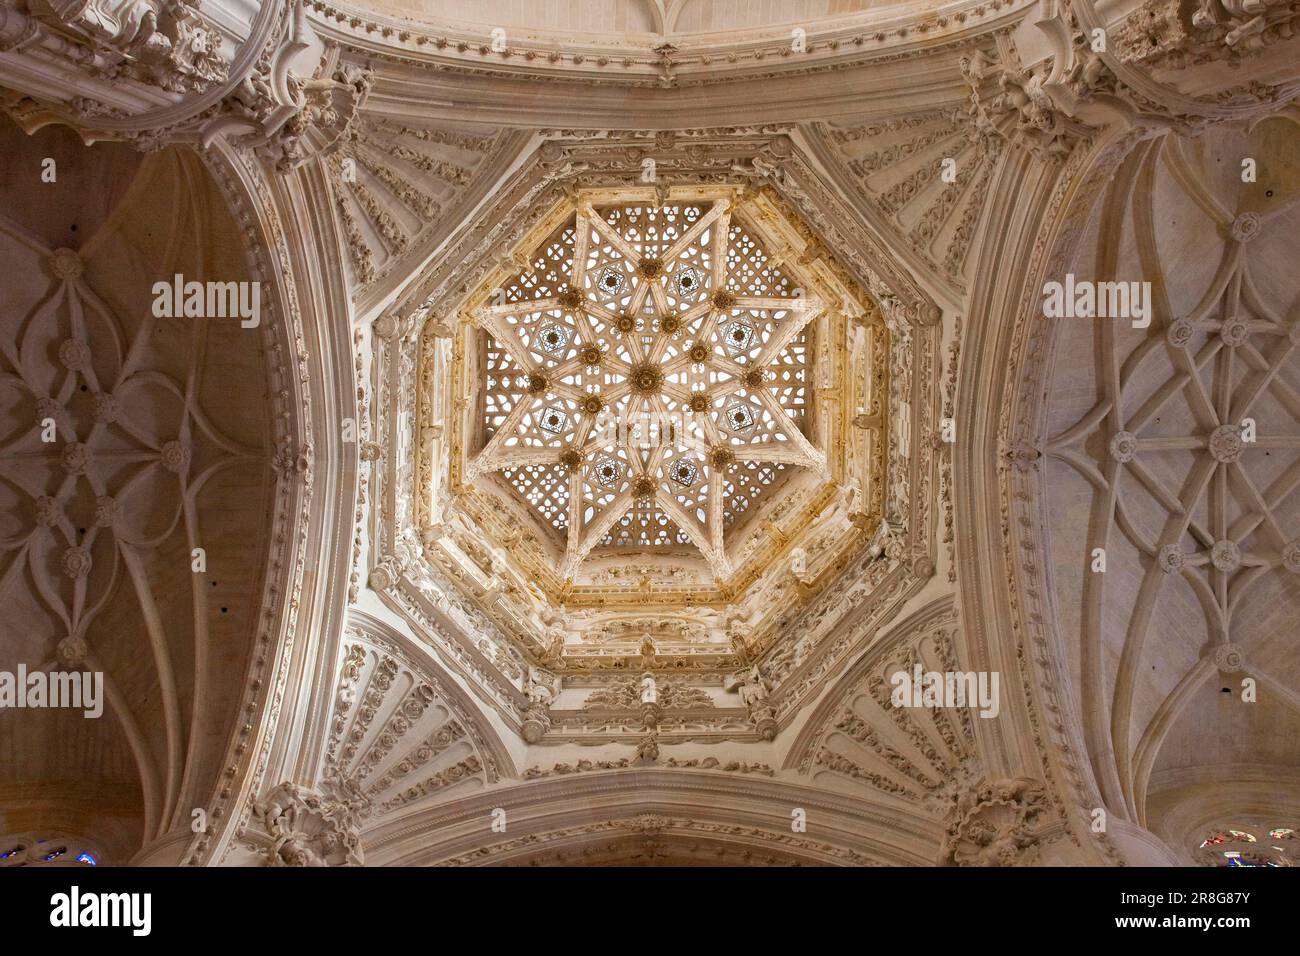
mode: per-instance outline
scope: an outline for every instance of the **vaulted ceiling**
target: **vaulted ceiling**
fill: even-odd
[[[0,457],[6,500],[2,585],[8,617],[1,668],[96,670],[104,674],[104,714],[94,720],[66,710],[7,711],[0,721],[6,830],[51,829],[89,834],[107,858],[121,861],[179,824],[216,784],[252,660],[273,547],[270,538],[275,430],[262,340],[229,322],[153,317],[153,281],[176,274],[239,281],[245,274],[239,233],[227,205],[198,158],[178,149],[146,156],[111,143],[87,149],[67,129],[49,128],[29,138],[7,124],[3,159],[14,171],[0,228],[8,279],[4,284],[4,447]],[[54,161],[55,182],[40,179],[46,159]]]
[[[1290,237],[1300,210],[1300,152],[1293,118],[1273,118],[1242,129],[1160,138],[1140,145],[1122,164],[1086,229],[1077,258],[1067,267],[1078,279],[1128,276],[1123,263],[1138,262],[1153,291],[1151,327],[1138,329],[1107,323],[1065,323],[1060,335],[1043,452],[1057,604],[1062,632],[1080,635],[1068,662],[1081,695],[1078,705],[1107,801],[1126,804],[1135,816],[1149,816],[1149,804],[1195,783],[1231,777],[1237,767],[1271,767],[1280,779],[1300,762],[1297,728],[1300,670],[1294,639],[1294,612],[1300,588],[1300,461],[1296,454],[1300,364],[1295,361],[1300,297],[1289,273]],[[1243,702],[1240,682],[1248,677],[1259,684],[1258,701]],[[1105,572],[1094,574],[1084,556],[1105,548]],[[1242,182],[1242,158],[1254,160],[1259,178]]]
[[[1173,4],[816,2],[300,3],[255,12],[207,0],[170,29],[161,59],[82,15],[11,3],[0,21],[4,183],[4,444],[0,448],[0,592],[17,625],[0,649],[0,671],[82,667],[106,675],[104,718],[53,710],[0,712],[0,832],[24,862],[52,836],[106,861],[207,864],[970,865],[1218,862],[1254,834],[1300,827],[1300,673],[1293,631],[1300,605],[1300,289],[1288,243],[1300,200],[1300,119],[1289,6],[1179,18]],[[257,283],[261,321],[157,315],[154,283]],[[1150,309],[1136,316],[1049,318],[1044,283],[1149,282]],[[993,680],[987,706],[916,705],[893,695],[897,675],[920,671]],[[113,67],[78,74],[66,50],[90,50]],[[666,419],[650,434],[618,429],[642,409]]]

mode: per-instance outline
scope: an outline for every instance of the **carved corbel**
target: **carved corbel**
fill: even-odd
[[[395,586],[400,578],[400,571],[396,559],[391,556],[387,556],[379,561],[371,570],[368,579],[368,584],[371,589],[378,591],[386,590]]]
[[[383,313],[375,318],[371,324],[375,336],[386,342],[400,342],[417,331],[414,315],[394,310]]]
[[[294,5],[283,41],[263,52],[254,69],[223,102],[220,114],[206,123],[198,133],[204,148],[223,137],[253,150],[284,172],[314,159],[332,153],[343,142],[374,81],[372,72],[350,64],[340,64],[324,74],[303,78],[290,67],[308,45],[304,9],[300,0]]]
[[[969,111],[979,135],[996,135],[1048,162],[1061,162],[1079,143],[1097,136],[1103,129],[1122,130],[1137,125],[1155,130],[1169,125],[1173,117],[1163,114],[1158,105],[1135,93],[1117,78],[1107,46],[1105,30],[1082,25],[1070,0],[1043,0],[1040,17],[1033,22],[1050,44],[1051,53],[1027,69],[1021,64],[1011,40],[1001,41],[995,58],[979,51],[961,60],[961,67],[972,93]]]
[[[282,84],[276,81],[272,63],[263,61],[257,74],[245,80],[226,102],[226,113],[205,126],[201,134],[203,145],[207,146],[221,136],[234,137],[240,145],[250,147],[281,171],[293,169],[317,157],[329,155],[341,144],[371,87],[373,76],[370,72],[353,66],[344,66],[334,70],[328,77],[301,78],[287,71]]]
[[[265,832],[269,845],[265,855],[266,865],[303,867],[364,865],[364,858],[360,838],[360,816],[365,807],[365,798],[356,787],[341,781],[329,782],[319,791],[288,782],[280,784],[254,806],[254,816]]]
[[[653,764],[657,762],[659,755],[659,748],[656,735],[652,732],[639,739],[637,750],[636,762],[640,764]]]
[[[1026,149],[1042,161],[1059,162],[1072,151],[1081,131],[1071,123],[1043,87],[1045,69],[1029,71],[1011,63],[994,60],[981,50],[960,59],[960,67],[968,85],[971,98],[968,111],[980,136],[999,136],[1012,144]]]
[[[549,710],[560,690],[561,682],[558,676],[534,667],[529,667],[524,683],[523,691],[528,700],[523,712],[523,720],[521,734],[527,743],[538,743],[550,728],[551,720]]]
[[[1032,864],[1055,826],[1051,816],[1048,796],[1042,784],[1026,778],[980,781],[956,795],[947,815],[947,829],[939,860],[941,866],[1020,866]]]

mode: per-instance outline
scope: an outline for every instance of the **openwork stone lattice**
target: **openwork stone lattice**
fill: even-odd
[[[718,579],[732,573],[724,532],[752,503],[768,494],[790,468],[826,469],[825,456],[803,432],[808,397],[809,326],[826,308],[771,259],[726,195],[652,204],[639,201],[581,204],[475,316],[485,331],[486,372],[482,446],[470,461],[466,478],[499,471],[564,545],[562,575],[570,579],[594,548],[696,548]]]
[[[882,309],[791,202],[774,189],[686,178],[682,185],[577,187],[505,215],[495,247],[477,246],[473,256],[490,261],[462,291],[430,301],[420,314],[417,528],[407,533],[403,549],[418,543],[419,571],[461,582],[484,615],[481,630],[497,625],[509,639],[483,638],[522,675],[529,665],[572,671],[630,666],[734,669],[772,635],[771,626],[829,586],[883,532],[889,453],[902,432],[891,426],[891,330]]]

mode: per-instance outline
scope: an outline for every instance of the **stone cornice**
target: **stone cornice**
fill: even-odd
[[[366,833],[366,849],[372,860],[402,865],[428,864],[470,853],[491,857],[511,855],[512,836],[547,833],[574,827],[573,838],[591,830],[608,831],[611,821],[632,820],[643,813],[670,818],[690,816],[706,825],[752,825],[778,838],[806,839],[842,853],[859,854],[897,865],[921,865],[934,860],[942,836],[942,822],[932,814],[887,796],[882,804],[753,774],[729,774],[710,771],[635,768],[570,775],[497,788],[436,806],[415,809]],[[807,833],[791,833],[791,808],[803,808],[809,821]],[[493,834],[490,829],[493,809],[506,809],[507,834]],[[702,815],[700,807],[714,808]]]
[[[16,117],[29,131],[50,122],[63,122],[81,131],[88,142],[98,139],[131,139],[185,126],[213,109],[244,82],[273,36],[284,29],[293,9],[291,3],[231,4],[227,10],[220,0],[205,0],[176,24],[181,33],[166,38],[172,54],[161,64],[153,57],[142,57],[124,41],[96,36],[70,14],[67,22],[30,16],[11,7],[0,7],[0,85],[29,98]],[[214,51],[195,63],[193,49],[208,46]],[[153,0],[135,0],[140,9],[152,9]]]
[[[917,15],[891,8],[805,24],[804,51],[795,51],[790,26],[699,34],[633,34],[619,38],[518,29],[519,40],[505,26],[494,40],[491,25],[480,28],[420,22],[360,9],[346,3],[310,0],[311,15],[323,33],[364,55],[498,78],[517,76],[543,82],[564,79],[577,82],[666,89],[694,85],[714,86],[738,80],[841,70],[897,57],[920,57],[955,41],[966,44],[971,38],[1014,22],[1033,4],[1011,0],[963,0]]]

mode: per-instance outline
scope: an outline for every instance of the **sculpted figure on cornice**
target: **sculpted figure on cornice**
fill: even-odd
[[[156,86],[173,93],[201,92],[226,79],[230,62],[220,53],[221,37],[211,30],[199,13],[200,0],[31,0],[30,9],[40,19],[64,29],[88,45],[104,65],[99,67],[107,78],[127,78]]]
[[[1300,15],[1293,3],[1283,0],[1147,0],[1123,21],[1118,34],[1122,44],[1120,56],[1125,63],[1137,62],[1150,67],[1167,66],[1176,69],[1220,59],[1235,63],[1261,52],[1274,44],[1295,37],[1295,22]]]
[[[990,781],[982,781],[957,796],[949,813],[946,836],[939,860],[940,865],[959,866],[1020,866],[1032,864],[1053,828],[1049,800],[1042,783],[1024,778]]]
[[[339,792],[323,793],[289,782],[279,785],[254,806],[254,815],[271,841],[265,853],[266,865],[293,867],[358,866],[364,863],[359,831],[360,818],[356,801]]]
[[[308,72],[299,61],[312,44],[300,2],[288,4],[274,17],[265,19],[271,31],[249,74],[230,77],[230,61],[221,53],[222,38],[200,14],[199,0],[40,0],[26,38],[12,45],[38,44],[49,23],[72,39],[57,47],[58,55],[70,60],[79,93],[61,98],[57,90],[10,94],[4,108],[29,132],[49,122],[64,122],[81,129],[86,138],[124,140],[147,152],[175,143],[197,143],[205,147],[226,136],[240,147],[252,149],[282,172],[335,151],[349,131],[353,119],[369,92],[373,74],[359,67],[338,61],[336,48],[327,46],[321,62]],[[95,100],[97,85],[127,79],[158,87],[179,97],[174,106],[222,84],[232,84],[219,104],[194,107],[199,112],[160,125],[151,122],[147,113],[136,114]],[[87,72],[83,81],[75,76],[77,69]]]
[[[759,666],[755,664],[745,671],[731,676],[724,684],[724,690],[731,692],[738,692],[756,730],[764,739],[771,740],[775,738],[777,730],[774,708],[771,703],[772,683],[762,672]]]

